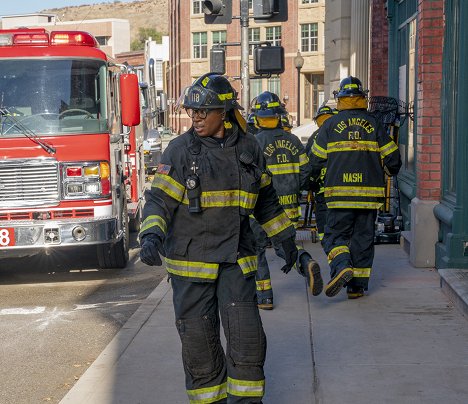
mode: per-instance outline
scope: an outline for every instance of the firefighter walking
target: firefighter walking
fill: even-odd
[[[331,278],[324,291],[329,298],[336,295],[346,285],[348,297],[352,299],[362,297],[367,289],[374,256],[374,239],[377,210],[381,207],[385,196],[384,166],[389,175],[396,175],[401,165],[401,160],[398,148],[379,121],[367,112],[367,94],[358,78],[350,76],[341,81],[339,91],[335,92],[338,114],[328,119],[323,125],[313,145],[311,155],[312,177],[319,176],[322,168],[326,167],[324,192],[328,210],[323,245],[331,269]]]
[[[313,192],[314,196],[314,205],[316,225],[319,240],[322,241],[324,236],[324,231],[326,219],[327,208],[324,195],[324,180],[326,172],[326,167],[323,167],[320,172],[319,176],[316,178],[311,178],[310,188],[310,192]],[[313,144],[324,122],[329,118],[339,112],[326,105],[322,105],[318,109],[314,117],[314,120],[318,127],[309,138],[305,148],[306,153],[309,158]]]
[[[183,92],[179,104],[192,119],[192,128],[169,143],[162,157],[150,190],[147,194],[143,222],[140,234],[141,260],[148,265],[161,265],[160,255],[165,256],[165,262],[173,290],[173,303],[177,328],[182,344],[182,356],[186,378],[186,390],[191,403],[261,403],[265,385],[263,366],[266,352],[266,339],[257,305],[255,277],[257,266],[254,236],[249,224],[249,215],[253,215],[270,237],[286,251],[286,266],[292,267],[298,257],[294,242],[295,230],[278,201],[270,176],[266,172],[263,154],[254,137],[245,133],[245,121],[239,113],[236,92],[224,76],[209,73],[202,76]],[[227,339],[226,353],[220,339],[220,319]]]
[[[272,175],[273,185],[277,193],[281,204],[290,220],[297,225],[299,219],[301,215],[300,206],[300,193],[302,189],[307,189],[309,184],[310,172],[309,162],[303,146],[299,139],[287,130],[289,122],[284,122],[287,112],[276,94],[266,91],[258,96],[253,102],[252,109],[254,115],[255,125],[258,129],[255,137],[260,145],[266,160],[267,168]],[[271,283],[269,266],[265,256],[265,250],[269,241],[262,229],[255,221],[251,219],[251,225],[256,235],[257,245],[258,269],[256,277],[257,283],[258,306],[263,309],[273,309],[273,291]],[[318,263],[302,248],[298,248],[299,253],[296,268],[301,275],[307,278],[309,289],[314,296],[320,294],[323,288],[323,283]],[[279,257],[284,258],[284,252],[281,246],[272,241],[275,252]]]

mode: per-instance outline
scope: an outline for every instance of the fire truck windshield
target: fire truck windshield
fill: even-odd
[[[84,59],[3,59],[0,62],[0,81],[1,135],[14,137],[21,136],[26,129],[39,135],[50,134],[56,135],[78,133],[94,133],[107,132],[106,87],[106,75],[107,69],[105,63],[99,60]]]

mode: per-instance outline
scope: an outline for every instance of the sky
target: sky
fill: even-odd
[[[54,8],[59,8],[68,6],[89,5],[101,3],[113,3],[115,0],[0,0],[0,16],[3,16],[38,12],[42,10]],[[134,1],[132,0],[119,0],[125,2]]]

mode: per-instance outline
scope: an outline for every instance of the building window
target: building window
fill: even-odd
[[[212,42],[213,44],[217,44],[226,43],[226,31],[224,30],[222,31],[213,31],[212,34]]]
[[[318,23],[310,23],[306,24],[301,24],[301,51],[305,52],[318,51]]]
[[[193,57],[194,59],[198,59],[207,58],[207,32],[196,32],[192,34],[193,36]]]
[[[192,8],[192,14],[194,15],[201,14],[203,13],[202,4],[203,6],[203,1],[201,0],[193,0],[192,3],[193,7]]]
[[[260,28],[249,28],[249,43],[252,42],[259,42],[260,40]],[[257,45],[249,45],[249,55],[253,55],[253,51],[255,46],[259,46]]]
[[[110,37],[104,36],[97,36],[95,37],[98,43],[102,46],[108,45],[108,44]]]
[[[272,46],[280,46],[281,44],[281,26],[274,26],[272,27],[267,27],[266,30],[266,41],[270,41]]]
[[[250,82],[250,89],[251,103],[255,97],[256,98],[259,94],[263,93],[262,92],[262,79],[251,79]]]
[[[272,77],[267,80],[267,88],[270,92],[274,93],[280,97],[281,89],[280,82],[280,78],[278,77]]]
[[[163,81],[163,68],[162,70],[163,61],[161,60],[156,60],[155,67],[155,80],[161,82]]]
[[[318,0],[302,0],[302,4],[305,4],[318,3]]]
[[[415,97],[416,81],[415,58],[416,54],[416,19],[413,19],[409,24],[408,28],[409,30],[408,63],[408,93],[407,102],[412,105],[414,102]],[[415,168],[414,162],[415,156],[414,142],[415,132],[414,122],[409,118],[408,122],[407,167],[408,171],[414,172]]]

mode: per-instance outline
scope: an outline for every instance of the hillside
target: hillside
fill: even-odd
[[[138,0],[140,1],[126,2],[113,1],[113,3],[90,3],[89,5],[71,6],[61,8],[45,9],[39,12],[57,14],[60,21],[81,21],[87,19],[116,18],[129,20],[131,33],[131,42],[135,39],[138,33],[140,27],[145,28],[153,28],[164,35],[168,35],[168,0]]]

